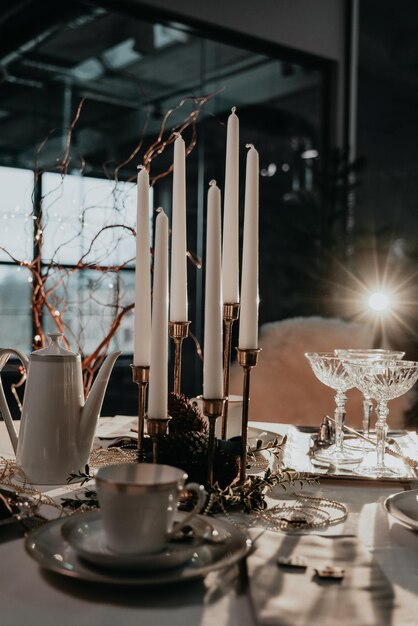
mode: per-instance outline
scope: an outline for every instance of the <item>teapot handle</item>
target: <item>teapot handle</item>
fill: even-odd
[[[14,424],[7,402],[3,387],[2,381],[0,375],[0,410],[3,416],[8,432],[14,452],[16,453],[18,438]],[[29,363],[28,359],[24,353],[16,349],[8,348],[0,349],[0,373],[6,364],[11,355],[15,355],[22,363],[27,372],[28,371]]]

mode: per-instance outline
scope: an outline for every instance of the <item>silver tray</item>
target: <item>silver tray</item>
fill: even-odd
[[[91,565],[78,556],[77,552],[64,538],[61,531],[63,525],[69,518],[60,518],[44,525],[30,533],[25,540],[25,547],[28,553],[41,567],[61,575],[86,581],[122,586],[151,586],[184,582],[204,577],[211,571],[232,565],[247,555],[251,547],[251,542],[241,530],[225,521],[210,517],[211,526],[227,537],[222,543],[216,544],[202,542],[196,549],[192,559],[181,567],[154,572],[127,571],[111,570]],[[197,524],[201,521],[209,519],[202,516],[196,516]],[[193,526],[194,519],[189,524]]]
[[[311,477],[317,477],[321,479],[342,480],[347,481],[396,484],[407,483],[418,480],[412,469],[401,461],[387,454],[385,456],[385,462],[390,466],[396,467],[402,472],[399,476],[383,477],[364,476],[356,472],[358,465],[330,466],[325,462],[313,459],[309,454],[312,436],[317,433],[317,428],[292,426],[288,429],[288,439],[285,448],[283,459],[284,464]],[[402,437],[408,436],[407,431],[390,431],[389,435],[402,442]],[[404,451],[405,456],[413,456],[410,451]],[[374,452],[368,452],[371,460]],[[418,449],[416,455],[418,456]]]

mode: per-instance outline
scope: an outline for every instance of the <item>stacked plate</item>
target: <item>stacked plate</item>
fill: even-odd
[[[414,531],[418,531],[418,489],[414,490],[404,491],[390,496],[386,499],[384,505],[387,511],[395,518]]]
[[[168,541],[160,552],[149,555],[122,555],[111,551],[107,546],[101,518],[99,511],[77,514],[70,518],[62,518],[46,524],[32,532],[26,539],[25,546],[30,556],[46,569],[63,575],[88,581],[122,585],[152,585],[186,581],[203,577],[212,570],[229,566],[246,556],[252,543],[240,529],[224,521],[199,515],[195,516],[190,523],[190,533],[184,539]],[[178,518],[180,522],[182,514],[178,512]]]

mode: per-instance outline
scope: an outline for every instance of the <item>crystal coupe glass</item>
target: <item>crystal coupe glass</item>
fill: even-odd
[[[336,404],[335,413],[335,429],[336,443],[328,448],[324,450],[317,451],[315,455],[316,458],[338,465],[356,463],[360,462],[362,458],[362,454],[354,450],[349,450],[344,447],[343,430],[343,423],[345,416],[345,404],[347,397],[344,393],[354,386],[351,375],[346,370],[341,359],[332,352],[312,352],[305,354],[316,377],[324,384],[337,392],[334,399]]]
[[[392,477],[401,473],[385,465],[385,453],[387,429],[387,421],[389,410],[387,405],[389,401],[404,394],[414,385],[418,378],[418,362],[389,360],[376,361],[360,360],[345,361],[345,366],[355,384],[362,392],[377,401],[377,412],[378,418],[376,424],[377,450],[377,462],[375,466],[362,469],[361,474],[376,477]]]
[[[343,362],[360,360],[374,362],[380,361],[385,359],[396,360],[402,359],[406,353],[402,351],[398,351],[382,349],[334,349],[335,354],[343,360]],[[370,437],[370,426],[373,407],[372,399],[368,394],[367,388],[363,394],[363,411],[362,428],[365,436]],[[364,448],[371,447],[371,445],[366,442],[362,441],[360,446]]]

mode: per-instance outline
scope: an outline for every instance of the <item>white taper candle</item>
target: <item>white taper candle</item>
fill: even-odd
[[[152,308],[151,351],[151,358],[149,382],[148,417],[156,419],[167,417],[167,399],[168,389],[167,385],[168,351],[168,218],[161,208],[156,220],[154,257],[153,301]]]
[[[186,218],[186,191],[185,168],[185,144],[180,134],[174,143],[173,188],[172,215],[171,267],[170,306],[170,321],[188,321],[187,284],[187,255]]]
[[[141,366],[150,366],[151,331],[151,292],[150,269],[150,231],[149,208],[149,176],[147,171],[142,165],[137,177],[137,220],[135,282],[134,334],[134,365]]]
[[[223,231],[222,258],[222,275],[223,299],[225,303],[234,303],[239,302],[239,254],[238,250],[239,230],[239,122],[234,106],[228,120],[227,131],[225,179],[224,202]]]
[[[241,292],[241,303],[239,333],[239,349],[258,349],[258,311],[259,295],[258,291],[259,241],[259,156],[257,150],[249,143],[248,148],[246,167],[244,226],[243,253]]]
[[[221,193],[215,181],[211,181],[208,191],[206,253],[205,304],[204,335],[203,395],[206,399],[218,399],[223,398],[223,381],[222,306],[221,269]]]

